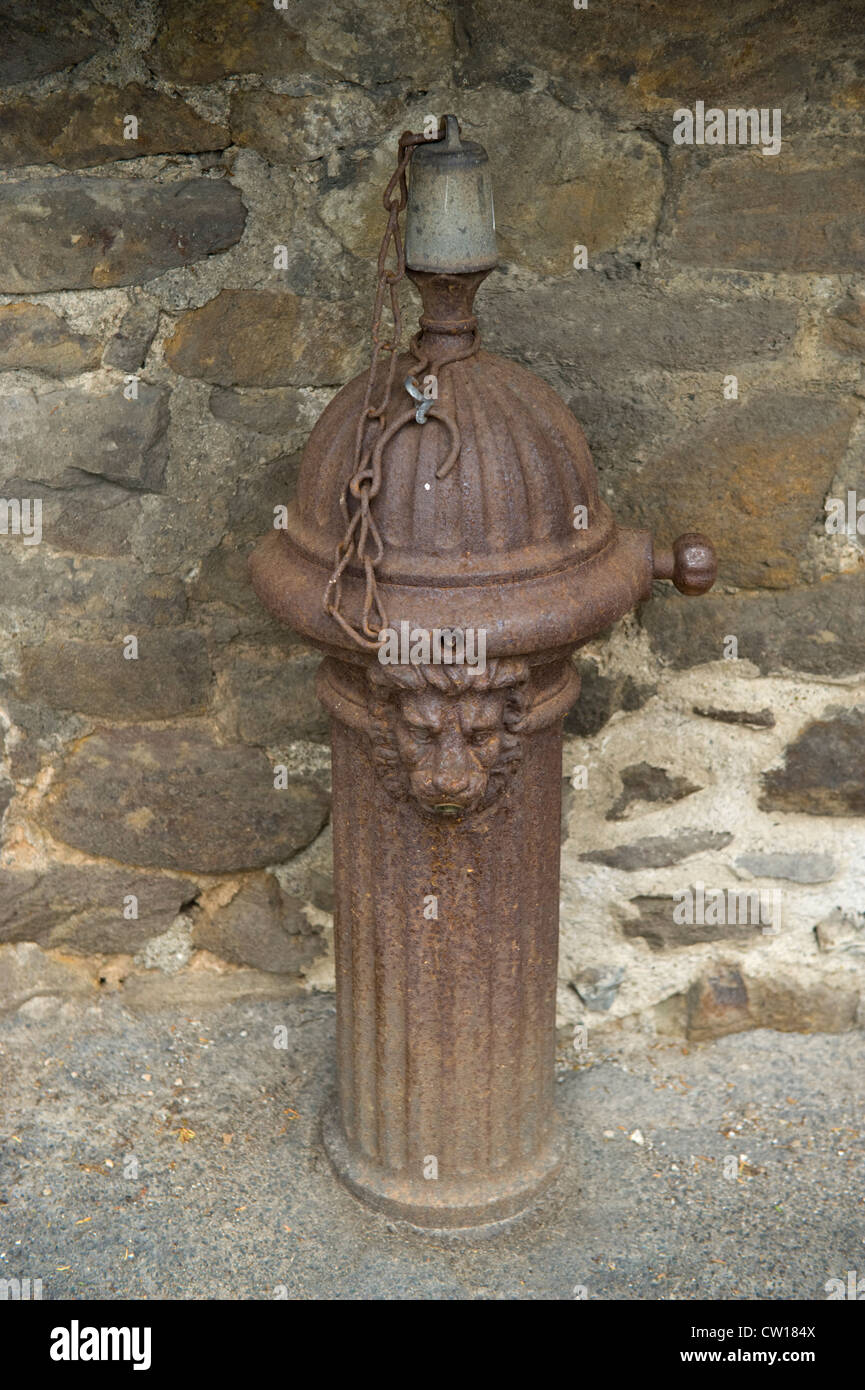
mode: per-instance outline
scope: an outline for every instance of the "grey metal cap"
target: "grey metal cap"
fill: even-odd
[[[445,273],[461,273],[491,269],[498,264],[491,178],[487,153],[479,143],[461,140],[458,121],[454,115],[446,115],[444,138],[417,146],[411,159],[409,194],[406,221],[406,263],[412,270]]]

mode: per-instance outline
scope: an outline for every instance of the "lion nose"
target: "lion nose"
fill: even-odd
[[[433,778],[436,791],[447,796],[456,796],[466,790],[470,780],[470,770],[466,759],[455,749],[445,747],[440,754]]]

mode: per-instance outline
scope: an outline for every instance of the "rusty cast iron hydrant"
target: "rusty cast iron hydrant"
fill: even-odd
[[[333,807],[336,913],[338,1100],[324,1122],[325,1143],[337,1173],[361,1199],[423,1228],[471,1226],[508,1218],[527,1206],[551,1179],[561,1158],[553,1101],[563,717],[580,689],[571,654],[650,595],[654,578],[670,579],[683,593],[703,593],[713,584],[717,566],[710,541],[693,534],[658,552],[648,532],[618,528],[600,493],[583,430],[554,391],[529,371],[481,349],[472,307],[476,289],[497,261],[487,159],[480,145],[462,141],[455,117],[446,117],[431,140],[405,134],[385,201],[389,221],[380,257],[372,368],[337,393],[309,437],[286,529],[274,530],[251,558],[253,583],[265,606],[324,652],[318,694],[332,717]],[[400,356],[397,284],[405,267],[424,301],[420,333]],[[388,295],[396,319],[388,336],[380,325]],[[405,253],[398,219],[408,197]]]

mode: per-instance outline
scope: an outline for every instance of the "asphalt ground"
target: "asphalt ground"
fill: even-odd
[[[865,1033],[811,1036],[753,1031],[695,1046],[626,1036],[614,1052],[562,1053],[556,1094],[569,1141],[567,1164],[537,1210],[494,1232],[422,1234],[361,1206],[334,1178],[320,1143],[320,1114],[333,1089],[334,1003],[330,995],[234,1004],[204,1014],[132,1013],[116,995],[94,1004],[40,998],[0,1020],[1,1152],[0,1164],[0,1278],[41,1279],[42,1299],[543,1300],[827,1300],[826,1282],[865,1272]]]

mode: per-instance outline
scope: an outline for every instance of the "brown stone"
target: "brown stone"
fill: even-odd
[[[586,246],[589,263],[605,253],[652,238],[659,217],[663,192],[663,163],[658,146],[641,134],[607,130],[602,137],[585,115],[567,109],[546,95],[498,93],[491,122],[495,138],[488,141],[496,198],[498,244],[502,258],[546,275],[579,275],[573,264],[576,245]],[[526,174],[533,172],[530,197],[526,191]],[[479,125],[485,121],[480,108],[474,113]]]
[[[276,879],[270,874],[260,874],[248,879],[227,905],[197,919],[193,934],[193,943],[234,964],[247,965],[273,973],[296,974],[324,951],[324,945],[320,933],[308,923],[297,900],[282,892]]]
[[[104,179],[92,177],[63,176],[9,182],[0,186],[0,242],[5,250],[0,265],[0,294],[22,294],[52,290],[103,288],[147,281],[173,267],[184,266],[236,244],[243,232],[246,214],[239,190],[226,180],[195,178],[160,184],[151,179]]]
[[[856,274],[865,269],[865,160],[854,155],[838,162],[833,147],[813,152],[810,165],[802,168],[803,156],[794,167],[780,157],[766,157],[756,151],[708,160],[703,167],[691,167],[682,182],[672,214],[673,224],[669,253],[673,260],[694,265],[782,273]]]
[[[261,751],[237,745],[222,746],[197,728],[158,729],[137,726],[99,731],[76,744],[59,770],[43,809],[43,824],[58,839],[77,848],[127,863],[205,873],[233,872],[283,862],[315,838],[328,816],[328,798],[311,779],[291,776],[285,789],[275,789],[273,767]]]
[[[17,691],[24,700],[44,702],[52,707],[113,719],[163,719],[202,711],[207,703],[211,675],[206,642],[200,633],[189,630],[138,631],[138,658],[125,658],[125,634],[111,642],[92,642],[70,639],[24,648],[21,654],[21,675]]]
[[[719,966],[697,980],[687,993],[686,1031],[689,1040],[700,1041],[750,1029],[755,1026],[749,1008],[748,990],[741,972],[736,968]]]
[[[832,312],[827,319],[824,336],[827,343],[837,351],[860,359],[865,359],[865,297],[850,292]]]
[[[865,816],[865,709],[857,708],[839,712],[809,724],[785,752],[783,768],[764,773],[760,807],[765,810],[826,816]]]
[[[230,138],[226,127],[203,119],[179,97],[148,89],[134,83],[123,87],[95,87],[43,94],[36,98],[23,96],[5,100],[0,115],[0,163],[11,167],[49,163],[72,169],[161,153],[208,151],[225,148]],[[137,138],[124,139],[124,125],[128,115],[138,118]]]
[[[496,81],[515,87],[537,81],[536,70],[553,75],[556,88],[571,102],[601,100],[633,112],[660,112],[671,115],[673,109],[703,98],[709,106],[717,93],[719,104],[730,94],[737,106],[789,105],[793,94],[817,103],[837,87],[858,15],[847,0],[828,0],[804,8],[795,3],[701,7],[680,4],[682,0],[621,0],[614,6],[589,3],[578,11],[571,4],[534,6],[529,17],[522,0],[473,0],[471,6],[460,6],[455,19],[462,81],[466,86]]]
[[[745,588],[786,588],[796,582],[806,540],[816,520],[822,518],[825,495],[840,465],[857,411],[855,402],[826,395],[798,395],[776,392],[724,403],[701,430],[689,430],[686,442],[665,449],[661,458],[635,474],[621,499],[635,518],[667,542],[686,530],[702,531],[711,536],[719,556],[719,579]]]
[[[96,339],[75,333],[69,329],[64,319],[45,306],[24,302],[0,306],[0,370],[24,369],[55,377],[62,377],[96,369],[100,360],[100,345]]]
[[[176,81],[204,84],[242,72],[285,79],[307,75],[334,78],[335,72],[360,85],[371,86],[394,81],[428,84],[449,75],[453,44],[451,15],[419,0],[379,0],[373,8],[357,5],[348,0],[335,0],[324,7],[316,0],[295,0],[280,10],[269,0],[165,0],[151,60],[160,74]]]
[[[360,369],[364,357],[359,325],[353,323],[353,312],[342,304],[303,298],[290,293],[224,290],[204,306],[181,315],[174,336],[165,344],[166,361],[178,373],[224,386],[316,386],[340,383]]]
[[[747,979],[736,967],[713,967],[693,984],[687,995],[687,1036],[689,1041],[698,1042],[756,1028],[767,1028],[785,1032],[844,1032],[855,1028],[860,993],[849,979],[813,979],[804,983],[779,977],[770,979]]]

